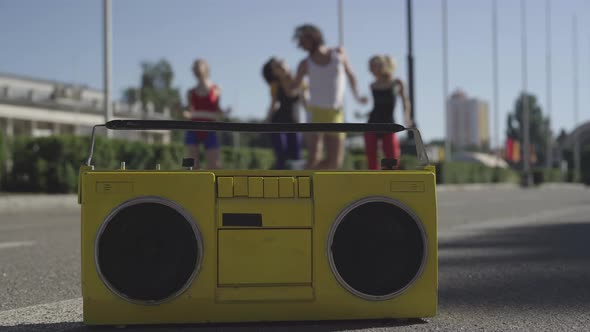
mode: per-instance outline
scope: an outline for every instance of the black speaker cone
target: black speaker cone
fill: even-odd
[[[397,202],[383,198],[361,200],[350,208],[346,209],[334,223],[331,233],[330,257],[332,269],[341,283],[353,293],[364,298],[373,299],[386,299],[398,295],[413,282],[420,272],[425,259],[425,237],[419,220],[408,210],[399,206]]]
[[[158,198],[144,199],[129,202],[116,209],[104,223],[97,239],[96,254],[98,269],[103,279],[112,290],[121,296],[132,301],[157,303],[171,298],[182,292],[189,284],[198,266],[201,256],[201,241],[194,222],[173,203]]]

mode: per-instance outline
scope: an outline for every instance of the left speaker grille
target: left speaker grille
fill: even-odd
[[[158,303],[172,298],[180,294],[190,283],[198,267],[201,257],[201,240],[194,222],[178,207],[167,201],[155,199],[139,199],[124,204],[116,209],[105,221],[97,239],[96,256],[99,273],[109,288],[119,295],[131,301],[151,303]]]

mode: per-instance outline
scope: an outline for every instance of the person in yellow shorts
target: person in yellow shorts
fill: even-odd
[[[323,35],[315,25],[306,24],[300,26],[295,29],[294,39],[298,41],[298,46],[310,54],[299,63],[297,74],[293,82],[294,87],[300,87],[303,83],[304,77],[308,78],[308,89],[309,97],[307,103],[308,121],[314,123],[341,123],[344,119],[342,107],[345,87],[345,75],[348,79],[354,96],[358,102],[363,104],[367,103],[367,98],[359,95],[357,88],[356,79],[346,56],[342,48],[329,48],[325,46]],[[341,167],[344,157],[344,149],[345,135],[337,133],[314,133],[309,135],[307,140],[308,150],[308,158],[307,169],[336,169]],[[326,158],[321,161],[319,148],[323,145],[326,151]]]

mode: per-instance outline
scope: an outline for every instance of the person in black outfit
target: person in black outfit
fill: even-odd
[[[298,108],[300,100],[300,93],[299,89],[291,89],[293,79],[284,61],[273,57],[264,64],[262,72],[264,78],[271,88],[271,102],[266,119],[267,122],[276,123],[298,123]],[[297,164],[300,160],[301,152],[301,138],[299,133],[272,133],[271,137],[273,149],[275,153],[275,169],[286,169],[289,162],[293,165]]]
[[[410,113],[410,105],[409,100],[406,95],[404,85],[402,81],[394,78],[395,62],[392,57],[383,55],[376,55],[371,58],[369,62],[369,69],[376,79],[370,86],[372,93],[374,104],[372,111],[368,115],[368,123],[395,123],[394,112],[398,95],[401,96],[404,106],[404,116],[406,126],[411,127]],[[378,147],[378,142],[381,141],[383,153],[386,158],[400,159],[400,148],[399,141],[395,133],[378,134],[374,133],[365,133],[364,137],[365,141],[365,148],[368,164],[368,168],[373,170],[378,169],[377,154]]]

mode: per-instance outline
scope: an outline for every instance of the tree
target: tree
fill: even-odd
[[[141,102],[143,111],[147,111],[148,104],[153,104],[155,112],[163,112],[165,108],[169,108],[173,117],[180,118],[182,105],[179,89],[172,86],[174,75],[171,65],[167,60],[162,59],[157,62],[153,62],[145,61],[141,63],[142,72],[140,86],[139,88],[129,87],[123,91],[123,101],[130,103]]]
[[[559,135],[557,136],[556,141],[558,146],[562,146],[568,136],[567,132],[562,128],[560,131]]]
[[[528,103],[530,124],[529,128],[530,138],[530,143],[533,147],[539,163],[544,162],[546,153],[547,137],[550,133],[548,119],[543,117],[542,110],[535,96],[531,94],[526,94],[522,93],[516,100],[513,113],[509,113],[507,117],[507,130],[506,134],[508,139],[509,138],[523,143],[523,118],[524,110],[523,106],[524,98],[527,98]],[[523,149],[521,149],[521,161],[523,158]]]

